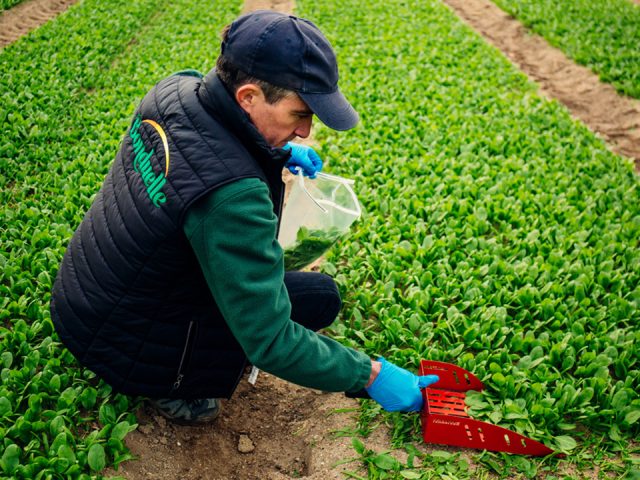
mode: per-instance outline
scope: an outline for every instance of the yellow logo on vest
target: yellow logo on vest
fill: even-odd
[[[145,186],[150,199],[155,206],[159,207],[166,202],[166,196],[162,189],[165,184],[169,169],[170,160],[168,144],[166,134],[160,125],[154,121],[146,119],[143,121],[141,115],[137,115],[130,129],[129,134],[133,144],[134,153],[133,158],[133,167],[136,172],[140,174]],[[163,173],[156,174],[153,170],[150,159],[155,153],[155,149],[146,150],[141,136],[140,129],[143,123],[151,125],[161,138],[165,155],[165,169]]]

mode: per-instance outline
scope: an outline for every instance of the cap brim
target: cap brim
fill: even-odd
[[[332,93],[307,93],[297,92],[302,99],[314,113],[324,124],[333,129],[342,131],[351,129],[358,123],[359,119],[358,114],[339,90]]]

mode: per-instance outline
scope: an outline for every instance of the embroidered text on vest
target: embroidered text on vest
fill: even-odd
[[[169,165],[169,157],[167,148],[166,137],[161,127],[155,122],[144,120],[144,122],[152,125],[161,137],[165,146],[166,167],[165,174],[161,173],[156,176],[150,160],[155,153],[153,148],[147,151],[139,130],[143,122],[141,116],[137,115],[131,127],[129,134],[132,140],[134,153],[133,158],[133,164],[134,170],[140,174],[152,203],[157,207],[166,202],[166,195],[161,190],[165,183]]]

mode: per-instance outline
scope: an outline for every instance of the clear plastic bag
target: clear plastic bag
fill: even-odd
[[[315,179],[310,179],[299,172],[294,179],[282,216],[278,240],[284,250],[285,260],[285,270],[299,270],[308,266],[323,255],[334,243],[345,235],[354,221],[361,216],[361,208],[352,187],[355,181],[319,172]]]

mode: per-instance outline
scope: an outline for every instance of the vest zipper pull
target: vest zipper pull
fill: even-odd
[[[178,374],[176,380],[173,385],[172,390],[176,390],[179,388],[184,377],[183,370],[185,363],[186,356],[189,346],[191,338],[192,330],[195,322],[191,321],[188,327],[187,336],[183,350],[180,362],[178,369]]]
[[[176,379],[176,380],[173,385],[173,389],[176,390],[180,387],[182,380],[184,376],[183,374],[179,374]]]

